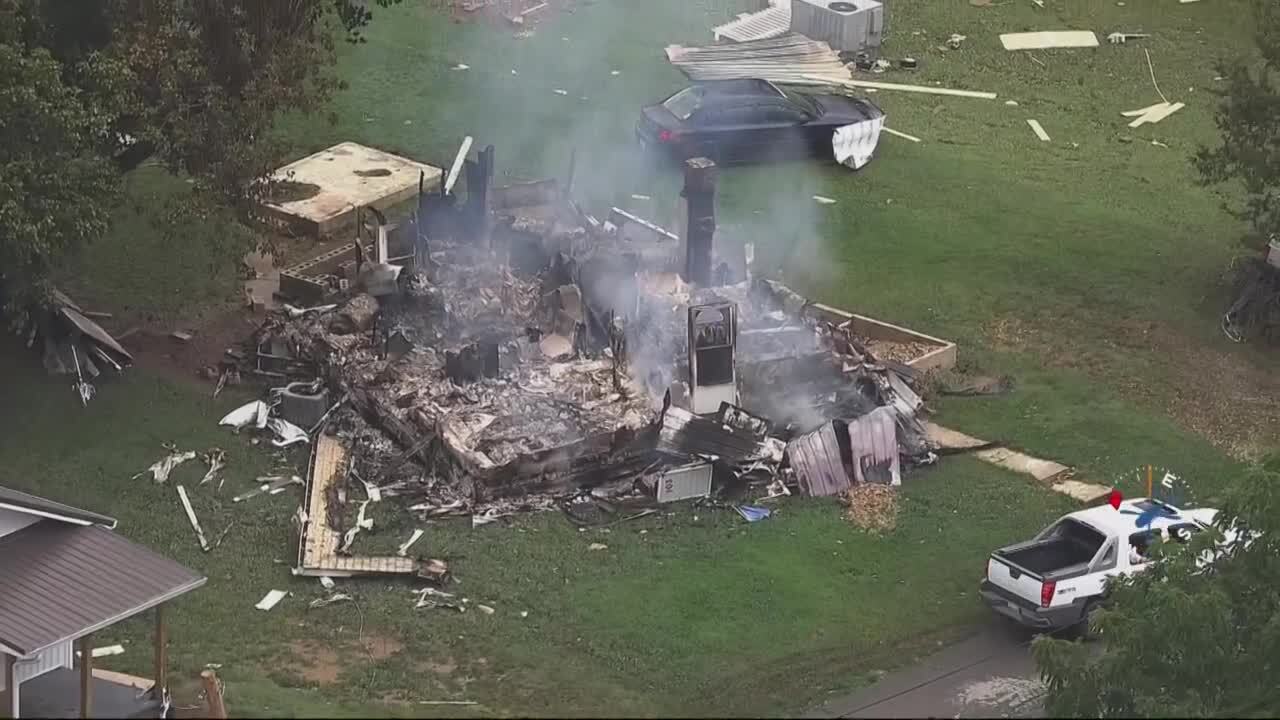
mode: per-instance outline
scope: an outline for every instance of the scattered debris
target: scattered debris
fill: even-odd
[[[961,45],[967,38],[967,36],[960,34],[953,34],[946,40],[946,46],[954,50],[959,49]]]
[[[202,454],[201,459],[210,467],[200,481],[199,484],[203,485],[218,476],[225,467],[226,452],[219,448],[212,448],[206,453]],[[219,490],[223,483],[223,479],[219,479]]]
[[[1050,141],[1050,137],[1038,121],[1034,119],[1027,119],[1028,124],[1039,139],[1044,142]]]
[[[213,544],[212,549],[218,548],[234,526],[236,521],[232,520],[226,525]]]
[[[334,593],[329,596],[324,598],[318,598],[311,601],[308,606],[311,610],[339,602],[346,601],[353,601],[353,597],[345,593]],[[262,609],[271,609],[269,608],[259,608]]]
[[[1108,43],[1117,44],[1124,44],[1129,40],[1150,37],[1150,35],[1145,33],[1129,33],[1113,32],[1107,36]]]
[[[170,334],[172,338],[182,343],[188,343],[193,337],[193,333],[182,331],[176,331]]]
[[[274,446],[282,448],[301,442],[310,442],[306,431],[282,418],[270,418],[267,424],[268,428],[279,437],[271,442]]]
[[[335,583],[333,579],[327,576],[321,576],[318,580],[324,589],[331,590],[335,587]]]
[[[1157,93],[1157,94],[1166,105],[1169,102],[1167,98],[1160,89],[1155,77],[1153,64],[1150,56],[1150,52],[1144,48],[1144,53],[1146,61],[1148,65],[1150,78]]]
[[[418,705],[455,705],[466,706],[479,704],[475,701],[418,701]]]
[[[588,548],[589,550],[594,551],[599,551],[608,549],[608,545],[601,543],[591,543]]]
[[[477,604],[476,607],[479,610],[489,615],[493,615],[495,612],[494,608],[484,604]]]
[[[251,424],[261,431],[267,427],[270,414],[270,407],[263,401],[254,401],[238,408],[225,415],[219,422],[219,426],[231,426],[236,433]]]
[[[428,587],[414,592],[418,595],[414,608],[438,608],[451,609],[461,613],[467,611],[464,603],[456,602],[452,600],[455,596],[450,593],[439,591]]]
[[[275,607],[288,593],[282,590],[270,590],[255,606],[258,610],[269,611]]]
[[[176,488],[185,512],[193,529],[197,536],[202,551],[208,552],[210,548],[207,542],[202,529],[195,514],[184,487],[180,483]]]
[[[277,494],[290,485],[304,485],[302,478],[295,476],[265,476],[257,478],[258,486],[250,490],[233,497],[232,502],[238,503],[264,493],[271,494]]]
[[[773,512],[768,508],[756,506],[744,506],[734,506],[734,508],[748,523],[753,523],[769,517]]]
[[[422,529],[415,529],[409,539],[400,545],[397,551],[397,555],[401,557],[405,557],[409,549],[423,536],[424,532]]]
[[[1155,124],[1166,118],[1184,107],[1184,103],[1160,103],[1147,108],[1143,111],[1131,111],[1123,114],[1127,116],[1133,117],[1135,113],[1139,113],[1132,122],[1128,124],[1128,128],[1136,128],[1145,124]]]
[[[895,528],[898,508],[896,491],[891,486],[869,483],[850,487],[841,495],[841,501],[846,507],[845,518],[859,527],[872,532],[889,532]]]
[[[1099,42],[1095,33],[1091,31],[1043,31],[1039,32],[1009,33],[999,35],[1005,49],[1010,51],[1019,50],[1061,48],[1099,47]]]
[[[462,63],[455,64],[453,67],[454,70],[466,70],[470,69],[470,66]]]
[[[556,94],[563,96],[567,96],[568,92],[566,90],[560,89],[555,89],[552,91]]]
[[[175,467],[196,458],[196,452],[192,451],[183,452],[177,451],[175,447],[166,445],[166,449],[170,450],[170,454],[162,458],[152,465],[148,469],[133,476],[134,480],[150,472],[156,483],[165,483]]]
[[[824,196],[814,195],[813,199],[819,203],[826,205],[834,204],[838,201]]]

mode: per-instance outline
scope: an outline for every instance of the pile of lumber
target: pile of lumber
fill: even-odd
[[[851,79],[851,74],[838,55],[827,43],[815,41],[794,32],[776,38],[702,47],[669,46],[665,49],[669,61],[693,81],[704,81],[738,79],[763,79],[782,84],[803,85],[819,85]]]
[[[25,339],[27,348],[35,348],[38,340],[41,344],[43,363],[49,374],[75,376],[82,382],[95,379],[106,370],[120,372],[133,363],[133,356],[113,337],[89,316],[108,317],[104,314],[85,311],[63,292],[54,290],[45,301],[30,309],[26,315]]]

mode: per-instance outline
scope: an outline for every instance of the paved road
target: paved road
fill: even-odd
[[[981,717],[1041,717],[1043,712],[1041,702],[1045,689],[1039,680],[1029,647],[1032,635],[994,617],[976,636],[946,648],[911,667],[886,675],[874,685],[849,697],[829,702],[807,715],[813,718],[958,718]]]

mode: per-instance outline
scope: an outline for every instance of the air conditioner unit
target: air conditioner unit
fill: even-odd
[[[827,42],[834,50],[845,52],[857,52],[866,51],[873,54],[879,51],[884,33],[886,11],[883,3],[875,0],[792,0],[791,30],[815,40]]]

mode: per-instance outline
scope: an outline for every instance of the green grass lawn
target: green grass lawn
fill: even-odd
[[[360,604],[304,610],[320,586],[289,576],[295,544],[289,522],[299,491],[231,505],[228,498],[277,461],[215,425],[234,402],[140,372],[104,386],[85,410],[65,382],[44,379],[23,354],[0,352],[0,482],[117,515],[123,532],[208,574],[210,584],[175,608],[171,655],[181,677],[193,678],[206,662],[222,663],[231,711],[269,715],[378,714],[764,715],[799,710],[941,642],[988,615],[973,592],[985,554],[1040,527],[1071,504],[1020,478],[960,456],[907,478],[899,529],[882,538],[855,531],[830,501],[790,501],[776,517],[751,527],[725,511],[680,509],[675,515],[580,534],[557,515],[523,518],[512,528],[432,524],[419,549],[454,559],[462,594],[496,613],[415,610],[406,584],[384,581],[343,582]],[[939,400],[939,422],[1076,466],[1086,478],[1137,492],[1132,470],[1149,461],[1184,474],[1196,499],[1211,500],[1234,462],[1163,409],[1187,391],[1187,357],[1210,356],[1253,365],[1268,362],[1249,348],[1223,347],[1214,318],[1222,303],[1215,281],[1242,229],[1222,209],[1223,196],[1197,186],[1189,158],[1198,144],[1213,142],[1214,55],[1249,43],[1246,2],[1048,1],[1043,11],[1023,2],[978,9],[960,1],[894,5],[887,56],[920,58],[919,72],[890,71],[877,80],[995,91],[997,101],[876,93],[894,128],[924,138],[918,145],[886,136],[873,163],[859,173],[811,164],[729,169],[723,175],[718,219],[724,229],[757,242],[761,264],[827,302],[959,341],[964,364],[1017,377],[1017,392],[1002,397]],[[281,128],[299,155],[348,139],[446,165],[464,134],[496,147],[499,174],[522,179],[566,175],[571,149],[578,148],[577,196],[598,213],[614,203],[672,225],[678,176],[649,168],[628,149],[636,111],[683,84],[661,53],[668,42],[706,42],[709,28],[742,9],[668,0],[598,0],[540,25],[530,39],[474,24],[451,24],[419,3],[377,12],[367,45],[344,47],[341,73],[350,85],[333,103],[338,123],[290,117]],[[160,235],[128,206],[117,229],[76,268],[82,292],[106,309],[138,307],[168,319],[238,293],[223,260],[203,251],[196,232]],[[159,457],[164,440],[195,450],[218,445],[229,451],[228,488],[193,487],[203,468],[179,468],[210,535],[236,520],[222,547],[202,555],[170,486],[129,478]],[[1033,53],[1007,53],[999,45],[1000,32],[1081,28],[1155,33],[1135,44]],[[1129,131],[1118,113],[1156,103],[1142,48],[1150,50],[1162,91],[1188,107],[1158,125]],[[127,624],[102,641],[131,640],[130,651],[108,665],[140,673],[149,667],[144,627]],[[381,545],[408,534],[406,520],[387,503],[375,507]],[[134,197],[174,191],[157,175],[134,178]],[[367,654],[355,646],[361,636],[393,640],[400,652]],[[273,587],[295,592],[270,614],[252,608]],[[936,50],[952,32],[969,36],[959,51]],[[417,705],[419,700],[475,700],[477,707]],[[1037,141],[1025,119],[1038,118],[1053,140]],[[320,655],[311,669],[290,654]],[[813,194],[836,198],[835,206],[816,205]]]

